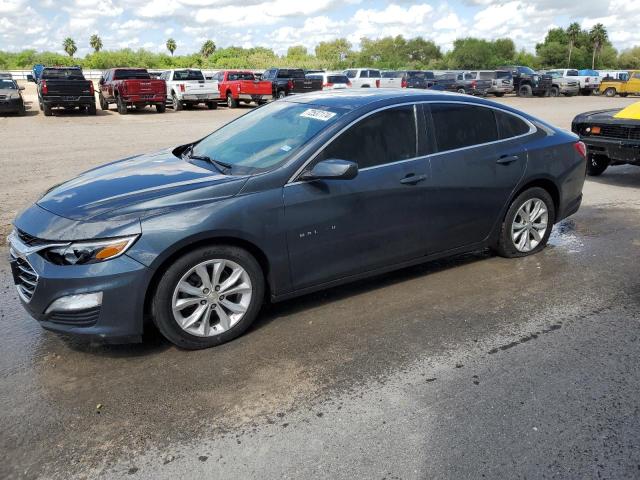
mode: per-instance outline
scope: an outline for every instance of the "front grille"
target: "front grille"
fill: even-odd
[[[604,137],[620,139],[626,140],[627,139],[636,140],[640,140],[640,127],[636,126],[612,125],[600,125],[600,134],[592,136],[597,137]]]
[[[0,100],[3,100],[7,98],[7,95],[0,95]]]
[[[28,261],[19,257],[13,250],[9,250],[13,260],[12,263],[12,270],[16,287],[21,298],[28,303],[32,298],[38,283],[38,275]]]
[[[68,325],[87,326],[95,324],[98,319],[100,312],[100,307],[96,307],[87,309],[70,312],[53,312],[48,316],[48,320],[55,323]]]
[[[26,245],[32,247],[30,246],[44,245],[48,241],[42,240],[27,233],[21,230],[17,229],[16,228],[16,232],[20,240]]]

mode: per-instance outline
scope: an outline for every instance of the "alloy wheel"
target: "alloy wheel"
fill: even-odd
[[[172,306],[173,317],[182,330],[195,336],[204,337],[212,337],[227,331],[236,325],[244,316],[250,306],[253,290],[250,276],[244,268],[235,262],[224,259],[213,259],[201,263],[190,269],[180,280],[173,291]]]
[[[525,201],[523,205],[519,208],[514,218],[511,228],[511,237],[514,245],[517,250],[524,253],[530,252],[538,246],[545,236],[548,226],[548,210],[545,202],[538,198],[532,198]]]

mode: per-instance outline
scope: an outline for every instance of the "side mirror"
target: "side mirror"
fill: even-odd
[[[348,180],[355,178],[358,173],[358,168],[357,163],[351,161],[336,159],[329,159],[317,163],[311,170],[303,173],[299,178],[301,180],[339,179]]]
[[[102,77],[100,78],[98,83],[102,86],[105,82],[104,78]]]
[[[33,75],[31,74],[27,74],[27,81],[30,82],[34,82],[35,84],[35,79]]]

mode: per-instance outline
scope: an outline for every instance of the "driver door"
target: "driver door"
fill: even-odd
[[[323,160],[336,159],[355,161],[359,167],[358,175],[351,180],[333,179],[294,182],[286,185],[283,190],[288,249],[292,282],[295,289],[302,289],[424,255],[425,251],[427,187],[430,181],[429,159],[419,156],[417,106],[409,105],[389,108],[373,114],[360,121],[341,134],[319,153],[306,169]]]

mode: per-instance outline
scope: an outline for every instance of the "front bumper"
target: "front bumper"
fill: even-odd
[[[16,99],[8,99],[0,100],[0,112],[18,112],[22,109],[23,101],[20,97]]]
[[[587,147],[589,153],[603,155],[607,156],[611,161],[629,164],[640,165],[640,140],[622,139],[615,139],[595,138],[591,136],[582,136],[581,139]]]

